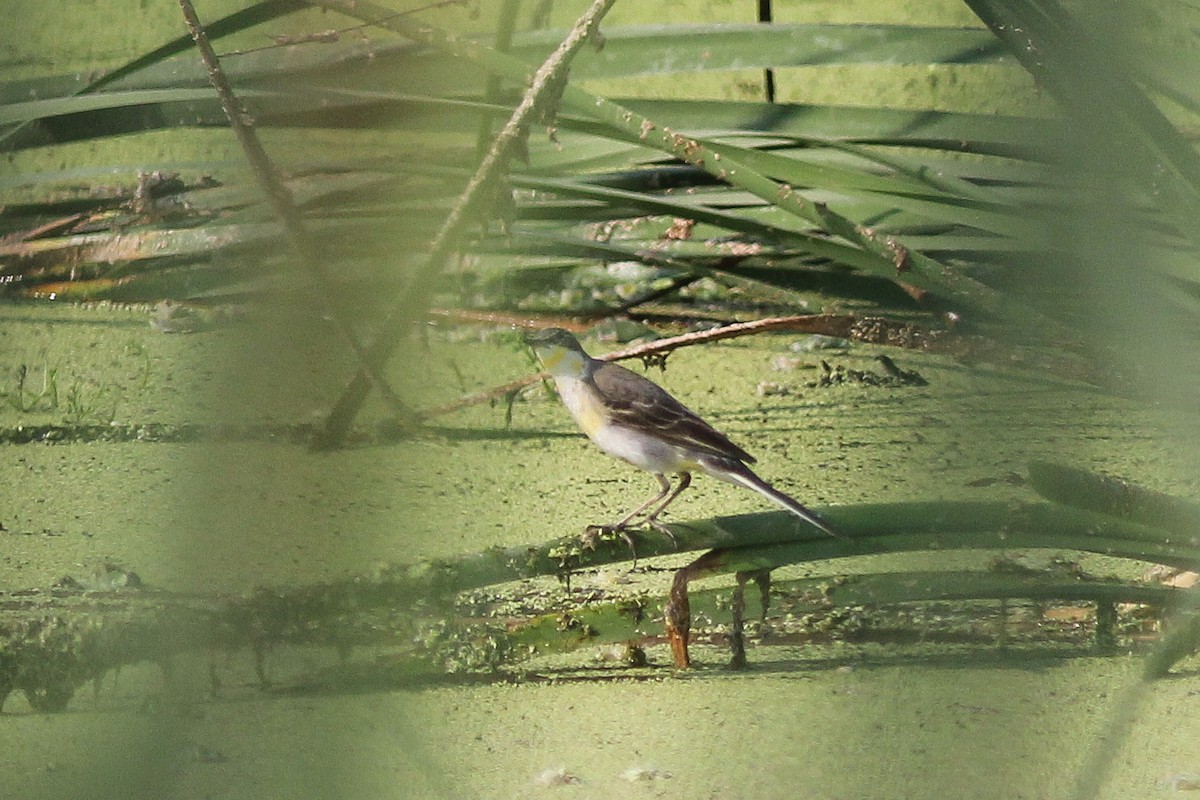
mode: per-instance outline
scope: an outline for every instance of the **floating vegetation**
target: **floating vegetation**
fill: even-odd
[[[417,564],[382,567],[369,574],[303,587],[265,588],[237,596],[181,595],[148,586],[122,566],[107,564],[83,577],[64,579],[51,588],[0,593],[0,696],[23,690],[38,711],[61,710],[82,685],[124,665],[148,661],[165,666],[180,652],[245,648],[254,652],[260,684],[271,685],[267,663],[273,648],[286,644],[326,647],[342,654],[361,647],[382,648],[427,666],[422,675],[470,672],[494,675],[517,669],[532,655],[618,644],[623,655],[605,661],[633,670],[653,665],[645,647],[663,642],[664,630],[675,649],[677,666],[687,666],[688,644],[733,642],[735,665],[745,662],[744,637],[772,632],[768,644],[843,642],[936,642],[993,646],[1065,644],[1088,651],[1111,651],[1118,641],[1154,638],[1163,613],[1188,609],[1188,589],[1091,576],[1072,562],[1052,559],[1042,566],[999,557],[987,571],[899,572],[767,582],[768,572],[780,566],[841,556],[921,550],[1055,548],[1187,566],[1200,565],[1200,546],[1119,519],[1053,504],[931,502],[848,506],[822,510],[846,537],[818,537],[779,511],[670,525],[680,550],[708,551],[677,573],[669,599],[635,590],[572,589],[565,583],[538,585],[527,582],[628,560],[624,542],[597,540],[592,549],[569,546],[570,538],[528,548],[500,548]],[[1153,673],[1162,674],[1197,646],[1194,614],[1152,653]],[[690,579],[722,573],[740,575],[732,601],[724,588],[689,593]],[[741,588],[749,575],[759,583],[761,618],[747,626]],[[671,543],[646,541],[642,558],[676,551]],[[656,610],[659,599],[668,599],[662,617]]]
[[[815,381],[809,383],[810,388],[825,388],[836,385],[852,383],[878,387],[895,387],[906,386],[923,387],[928,385],[928,381],[916,371],[900,369],[890,357],[881,354],[876,357],[883,369],[882,373],[843,367],[842,365],[832,366],[824,359],[820,360],[821,374]]]

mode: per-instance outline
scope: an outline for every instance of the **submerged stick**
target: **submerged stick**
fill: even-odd
[[[250,648],[263,655],[279,643],[326,645],[345,650],[359,644],[412,644],[419,618],[446,615],[456,593],[526,578],[559,575],[583,568],[628,561],[626,544],[615,536],[588,549],[575,536],[529,547],[496,548],[446,559],[386,567],[375,572],[308,586],[265,588],[239,595],[183,595],[127,585],[120,590],[96,592],[69,585],[0,595],[0,700],[13,690],[24,690],[39,710],[63,709],[79,686],[121,665],[147,661],[168,665],[173,654],[205,648]],[[1161,532],[1055,504],[964,503],[933,502],[847,506],[821,510],[846,536],[836,539],[817,533],[783,511],[715,518],[670,526],[681,550],[712,550],[679,571],[665,616],[677,665],[689,665],[688,640],[693,618],[687,582],[701,575],[756,573],[779,566],[842,556],[929,550],[1050,548],[1078,550],[1178,565],[1200,563],[1200,543],[1169,543]],[[936,577],[919,584],[880,576],[874,583],[848,583],[834,591],[880,602],[960,596],[1037,596],[1046,591],[1100,601],[1191,596],[1159,587],[1057,583],[1051,588],[1022,576],[1002,575],[988,585],[979,581],[935,586]],[[678,553],[665,537],[650,537],[639,545],[643,557]]]
[[[1143,604],[1169,612],[1187,603],[1185,589],[1046,571],[1007,572],[1000,565],[987,570],[886,572],[872,574],[839,575],[770,582],[763,579],[764,572],[740,572],[729,606],[724,601],[729,589],[722,587],[690,592],[677,580],[670,591],[670,602],[663,610],[673,657],[686,651],[693,618],[716,620],[718,615],[731,612],[730,644],[732,649],[731,668],[745,666],[745,652],[738,647],[739,602],[745,619],[745,579],[753,579],[759,588],[761,619],[765,622],[769,589],[779,598],[769,604],[783,608],[792,618],[789,628],[805,627],[801,618],[809,614],[825,615],[838,609],[866,607],[874,610],[910,603],[1015,600],[1096,604],[1098,608],[1120,603]],[[643,595],[634,600],[622,598],[592,602],[570,611],[572,636],[565,635],[561,612],[541,614],[522,624],[509,622],[508,634],[514,645],[542,652],[569,652],[581,646],[618,643],[653,635],[648,611],[654,599]],[[695,569],[690,577],[701,577],[702,569]],[[985,618],[989,629],[994,620],[988,614]],[[685,655],[683,665],[692,663]]]

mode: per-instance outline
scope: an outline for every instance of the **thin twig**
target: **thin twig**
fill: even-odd
[[[273,209],[284,225],[296,256],[316,280],[318,287],[332,282],[322,263],[322,248],[319,241],[308,233],[289,191],[280,178],[253,127],[254,121],[236,96],[190,0],[178,0],[185,20],[227,117],[257,181],[266,194]],[[404,404],[368,360],[364,348],[342,316],[336,313],[322,293],[313,292],[340,334],[355,353],[366,379],[374,383],[392,406],[398,410],[404,409]]]
[[[689,346],[754,334],[769,330],[811,333],[839,336],[847,336],[857,318],[845,315],[802,315],[770,318],[727,325],[717,328],[660,339],[596,356],[599,360],[614,361],[645,357]],[[524,377],[490,389],[468,395],[446,404],[418,412],[416,417],[422,421],[451,413],[469,407],[496,400],[549,377],[545,372]]]
[[[313,445],[318,448],[333,447],[340,443],[371,388],[368,369],[381,367],[396,348],[402,334],[413,317],[407,311],[428,295],[432,277],[440,272],[456,247],[462,228],[475,217],[493,190],[536,115],[554,110],[546,107],[550,102],[557,106],[558,96],[564,87],[569,63],[585,42],[597,35],[599,24],[616,0],[595,0],[563,41],[534,74],[529,88],[486,154],[433,240],[424,264],[410,274],[397,305],[389,314],[367,354],[366,369],[360,369],[344,391],[328,417],[323,431]],[[326,7],[338,7],[336,3],[326,3]]]
[[[800,333],[819,333],[832,336],[847,337],[858,318],[850,315],[821,314],[817,315],[799,315],[765,318],[746,322],[736,323],[701,331],[691,332],[604,354],[597,357],[603,360],[610,361],[641,357],[692,345],[712,342],[771,331],[784,331]]]
[[[711,329],[664,338],[597,356],[600,360],[613,361],[641,358],[689,346],[762,333],[767,331],[814,334],[843,338],[863,343],[940,353],[962,358],[1038,368],[1066,379],[1077,377],[1078,367],[1062,359],[1050,359],[1020,349],[999,346],[978,337],[962,337],[943,331],[926,329],[906,323],[899,324],[880,318],[833,314],[818,314],[775,317],[725,325]],[[452,413],[472,406],[494,401],[548,377],[544,374],[530,375],[414,414],[416,420],[426,420]],[[492,324],[508,324],[522,328],[546,327],[546,319],[457,310],[433,310],[435,316]],[[551,321],[554,325],[582,333],[584,326],[566,321]]]

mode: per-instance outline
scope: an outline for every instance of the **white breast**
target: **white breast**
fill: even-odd
[[[630,428],[611,424],[600,402],[582,380],[569,376],[556,376],[555,381],[562,401],[585,434],[604,452],[647,471],[668,474],[692,469],[696,466],[684,457],[677,447],[662,442]]]

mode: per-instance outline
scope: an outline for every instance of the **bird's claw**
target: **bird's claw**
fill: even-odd
[[[590,551],[594,551],[600,538],[605,533],[604,526],[588,525],[580,535],[579,540],[584,550]]]
[[[666,524],[654,518],[648,518],[646,521],[649,526],[660,533],[666,536],[671,542],[674,549],[678,550],[678,542],[674,534]]]
[[[633,537],[629,534],[625,525],[602,524],[604,525],[588,525],[580,537],[582,545],[587,549],[594,550],[598,541],[603,538],[618,536],[627,544],[630,550],[634,568],[637,563],[637,555],[635,543]]]
[[[597,543],[603,538],[618,536],[628,545],[632,558],[632,565],[635,569],[637,565],[637,553],[635,540],[628,530],[628,524],[612,524],[588,525],[580,537],[581,545],[588,550],[595,550]],[[647,518],[644,522],[649,527],[666,536],[671,541],[673,548],[678,549],[678,542],[674,534],[665,524],[654,518]]]

